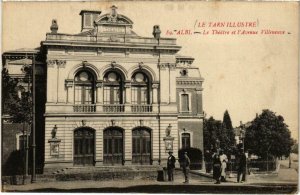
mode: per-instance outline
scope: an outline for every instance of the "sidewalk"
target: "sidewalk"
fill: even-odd
[[[2,186],[2,191],[7,192],[24,192],[28,191],[39,192],[114,192],[133,192],[174,193],[186,192],[193,193],[223,193],[228,192],[233,193],[240,192],[240,193],[252,191],[255,193],[264,193],[270,190],[276,190],[281,193],[288,193],[297,190],[298,176],[297,172],[293,169],[283,169],[276,175],[262,175],[258,174],[254,175],[249,175],[246,183],[236,183],[236,177],[231,178],[227,178],[228,182],[224,182],[218,185],[213,183],[214,181],[211,176],[201,172],[202,171],[191,171],[190,180],[190,184],[183,184],[184,178],[183,174],[181,170],[176,170],[173,182],[162,182],[150,180],[124,180],[102,181],[94,181],[90,180],[84,181],[72,181],[37,183],[22,185],[8,185]]]

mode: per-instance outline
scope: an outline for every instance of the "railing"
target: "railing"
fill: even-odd
[[[78,104],[80,105],[75,105],[73,106],[74,112],[95,112],[96,110],[96,106],[93,104]]]
[[[131,107],[131,111],[134,112],[152,112],[152,105],[132,105]]]
[[[110,104],[108,105],[103,105],[103,111],[106,112],[116,112],[114,113],[120,112],[124,112],[125,108],[126,107],[122,104]]]

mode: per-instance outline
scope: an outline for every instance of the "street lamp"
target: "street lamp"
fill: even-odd
[[[246,136],[245,126],[241,124],[240,138],[242,139],[242,143],[243,155],[245,155],[245,134]],[[247,168],[247,155],[246,158],[246,162],[245,169],[245,173],[243,173],[244,179],[246,182]]]

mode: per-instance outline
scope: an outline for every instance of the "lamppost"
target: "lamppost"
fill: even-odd
[[[242,145],[243,151],[243,155],[245,155],[245,134],[246,134],[244,125],[241,124],[240,138],[242,139]],[[245,173],[243,173],[244,179],[246,182],[247,176],[246,178],[247,172],[247,155],[246,158],[246,162],[245,169]]]

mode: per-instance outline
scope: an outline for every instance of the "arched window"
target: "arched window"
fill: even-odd
[[[75,77],[75,104],[93,104],[94,102],[94,77],[89,71],[83,70],[77,73]]]
[[[104,77],[104,104],[123,104],[123,80],[121,76],[118,72],[113,71],[109,71],[111,72],[106,73]]]
[[[145,105],[150,104],[150,83],[149,78],[145,73],[141,72],[137,72],[132,76],[131,91],[131,100],[132,104],[134,104]]]

